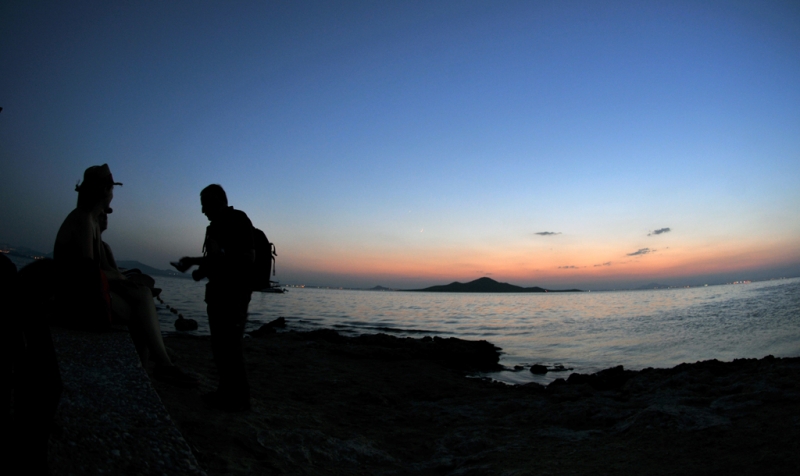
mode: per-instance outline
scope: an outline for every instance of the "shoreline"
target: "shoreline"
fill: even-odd
[[[598,470],[610,474],[795,474],[800,465],[800,358],[741,359],[730,362],[706,361],[663,369],[628,370],[613,368],[589,375],[563,373],[563,377],[545,387],[536,383],[515,386],[464,376],[476,363],[463,354],[475,344],[434,352],[432,340],[373,335],[346,338],[331,330],[305,332],[287,331],[245,339],[245,355],[253,396],[251,412],[228,414],[204,408],[199,395],[216,387],[216,373],[207,337],[165,337],[166,343],[178,358],[178,365],[200,376],[200,389],[176,389],[153,380],[153,385],[207,474],[542,474],[596,474]]]

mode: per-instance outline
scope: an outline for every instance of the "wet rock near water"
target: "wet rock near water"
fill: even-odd
[[[615,367],[603,370],[594,374],[586,375],[587,374],[573,373],[567,378],[566,383],[571,384],[586,384],[597,390],[619,390],[631,378],[638,372],[624,370],[623,366]]]
[[[290,332],[294,339],[340,344],[335,348],[336,353],[358,359],[368,359],[388,361],[418,359],[439,362],[450,368],[467,371],[489,371],[500,370],[499,360],[501,349],[484,340],[474,341],[452,338],[431,337],[427,336],[419,339],[408,337],[397,337],[382,333],[374,334],[365,334],[354,337],[344,336],[333,330],[321,329],[307,332]]]
[[[545,374],[548,372],[548,368],[546,366],[539,364],[535,364],[531,366],[530,371],[531,373],[541,375]]]
[[[560,364],[556,364],[551,367],[546,366],[541,364],[535,364],[531,366],[530,371],[532,374],[541,375],[545,374],[549,372],[564,372],[574,370],[572,369]]]
[[[286,323],[285,318],[281,317],[276,319],[259,327],[259,329],[247,333],[250,335],[257,338],[276,333],[278,328],[286,328]]]
[[[182,317],[184,316],[179,315],[179,318],[175,321],[174,325],[177,331],[193,331],[198,329],[198,322],[193,319],[186,319]]]

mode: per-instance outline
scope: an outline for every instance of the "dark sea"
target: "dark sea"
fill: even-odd
[[[671,367],[681,363],[712,359],[730,361],[736,358],[760,358],[770,354],[779,357],[800,356],[800,278],[691,288],[657,290],[542,294],[467,294],[290,288],[285,294],[254,293],[250,306],[249,331],[279,317],[287,319],[287,329],[300,330],[331,328],[350,335],[380,332],[400,336],[437,336],[489,341],[502,349],[501,363],[509,370],[484,375],[507,383],[548,382],[573,372],[588,373],[619,365],[635,370],[650,367]],[[188,279],[157,277],[157,286],[162,288],[163,304],[156,302],[163,333],[173,333],[176,316],[168,307],[174,308],[184,316],[198,321],[199,329],[191,333],[202,335],[208,333],[203,284]],[[536,376],[528,371],[531,364],[561,365],[569,371]],[[14,260],[19,267],[30,261]],[[513,366],[522,366],[525,370],[515,371]]]
[[[344,334],[385,333],[400,336],[437,336],[489,341],[502,349],[501,363],[509,370],[486,375],[507,383],[548,382],[573,372],[590,373],[620,364],[629,369],[652,367],[669,367],[685,362],[713,359],[730,361],[736,358],[760,358],[770,354],[777,357],[800,356],[800,278],[692,288],[656,290],[543,294],[468,294],[291,288],[284,294],[254,293],[250,306],[249,330],[279,317],[285,317],[288,329],[301,330],[332,328]],[[196,334],[207,334],[203,284],[180,278],[159,278],[164,305],[157,305],[164,332],[174,332],[174,316],[165,306],[177,308],[185,317],[196,319],[200,326]],[[528,372],[531,364],[554,365],[574,370],[537,376]],[[513,371],[514,366],[523,366],[523,371]]]

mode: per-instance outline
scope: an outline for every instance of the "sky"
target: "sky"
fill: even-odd
[[[76,203],[75,186],[88,166],[108,163],[117,182],[108,231],[103,235],[118,257],[166,269],[171,259],[200,254],[207,220],[200,210],[199,191],[211,182],[223,185],[233,207],[244,210],[278,247],[277,280],[289,284],[413,288],[486,277],[527,287],[606,289],[650,283],[687,284],[800,275],[800,2],[629,1],[214,2],[210,1],[76,2],[8,1],[0,11],[0,242],[51,252],[57,229]]]

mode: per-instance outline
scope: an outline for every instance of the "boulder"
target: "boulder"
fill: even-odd
[[[603,370],[591,375],[575,373],[571,374],[566,381],[569,384],[574,385],[587,384],[596,390],[606,391],[613,390],[620,390],[625,383],[632,377],[638,373],[634,371],[625,371],[622,365]]]
[[[279,317],[264,325],[266,326],[274,328],[285,328],[286,326],[286,321],[284,317]]]
[[[174,323],[175,328],[179,331],[192,331],[198,329],[198,324],[196,320],[192,319],[186,319],[180,316]]]
[[[268,324],[264,324],[258,329],[247,333],[251,336],[257,338],[263,337],[267,335],[274,334],[277,332],[276,329]]]

